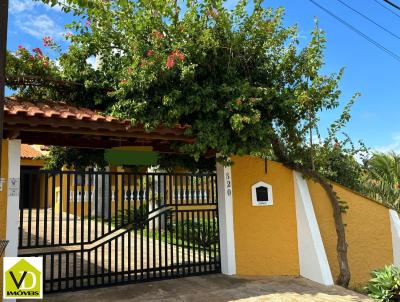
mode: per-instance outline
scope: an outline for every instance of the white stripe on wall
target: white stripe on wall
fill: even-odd
[[[217,164],[217,174],[218,196],[219,229],[220,235],[220,246],[221,268],[221,273],[228,275],[232,275],[236,274],[235,244],[234,237],[233,212],[232,186],[231,167],[225,167],[220,164]]]
[[[19,196],[20,174],[20,156],[21,140],[9,140],[8,145],[8,172],[7,179],[8,183],[11,179],[17,180],[18,187],[17,191],[10,192],[11,187],[8,184],[7,189],[7,213],[6,234],[6,238],[9,242],[5,252],[5,256],[10,257],[16,257],[18,253],[18,230]]]
[[[326,285],[333,285],[334,283],[319,229],[307,183],[300,173],[294,172],[295,197],[297,226],[298,246],[300,270],[300,275],[316,282]]]
[[[393,264],[396,265],[400,265],[400,220],[397,212],[391,209],[389,209],[389,214],[391,226],[392,241],[393,259]]]

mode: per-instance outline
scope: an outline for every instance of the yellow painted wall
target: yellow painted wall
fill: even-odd
[[[6,205],[7,189],[6,184],[4,184],[3,189],[0,193],[0,239],[5,239],[6,235],[6,229],[7,203]],[[8,169],[8,141],[3,139],[2,146],[2,161],[0,174],[1,178],[7,179]],[[3,282],[2,278],[3,274],[3,259],[1,256],[0,259],[0,301],[2,301],[2,290]]]
[[[368,281],[372,270],[382,267],[386,264],[391,264],[393,260],[391,236],[391,229],[388,208],[381,205],[376,202],[355,193],[339,185],[334,185],[334,189],[342,200],[346,201],[349,207],[348,211],[343,216],[346,227],[346,236],[349,247],[348,252],[349,264],[352,276],[350,286],[358,286]],[[310,180],[308,184],[314,208],[332,273],[335,281],[339,271],[336,254],[336,246],[337,238],[334,223],[332,208],[328,197],[322,187]]]
[[[21,166],[26,166],[43,167],[45,163],[45,161],[44,160],[32,159],[21,159]]]
[[[297,241],[297,233],[293,178],[292,171],[275,162],[268,161],[268,174],[265,173],[264,160],[250,156],[242,157],[232,157],[234,164],[232,170],[234,227],[237,274],[242,275],[299,275],[299,265]],[[263,181],[273,186],[274,206],[253,207],[251,200],[251,186],[260,181]]]

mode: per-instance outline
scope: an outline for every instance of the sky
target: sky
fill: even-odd
[[[396,60],[316,6],[309,0],[264,0],[263,7],[285,7],[285,25],[297,24],[300,31],[300,40],[305,44],[310,40],[310,33],[314,26],[314,16],[319,19],[319,27],[325,31],[328,40],[325,55],[326,64],[323,69],[323,73],[337,72],[344,66],[345,72],[340,87],[342,94],[340,98],[341,107],[337,110],[321,113],[320,129],[325,129],[340,115],[340,110],[356,92],[362,93],[352,110],[352,118],[344,130],[355,141],[361,140],[371,149],[381,151],[400,151],[400,61]],[[20,44],[29,49],[42,46],[42,37],[50,36],[66,47],[64,36],[66,32],[64,25],[72,21],[73,17],[65,14],[57,7],[51,8],[32,0],[10,0],[9,14],[8,49],[14,52]],[[369,37],[382,45],[387,49],[400,56],[400,39],[393,36],[400,36],[400,11],[385,5],[383,0],[314,0],[318,3]],[[340,1],[344,2],[388,30],[393,32],[393,35],[386,32],[342,4]],[[230,7],[235,5],[235,0],[228,0],[225,6]],[[392,0],[399,5],[400,0]],[[386,9],[379,4],[384,5]]]

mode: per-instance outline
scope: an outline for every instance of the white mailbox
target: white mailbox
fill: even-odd
[[[261,182],[258,182],[252,186],[252,205],[255,206],[268,206],[273,205],[273,197],[272,186],[264,182],[259,181]]]

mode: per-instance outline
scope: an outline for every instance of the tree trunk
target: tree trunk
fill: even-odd
[[[328,195],[330,201],[333,209],[333,214],[337,237],[337,258],[340,270],[339,275],[335,283],[346,288],[347,288],[351,277],[347,254],[347,246],[345,228],[343,221],[341,207],[337,195],[334,191],[332,185],[326,180],[313,170],[302,167],[289,159],[285,154],[278,138],[274,138],[272,142],[274,152],[278,159],[287,167],[297,171],[319,183]]]

